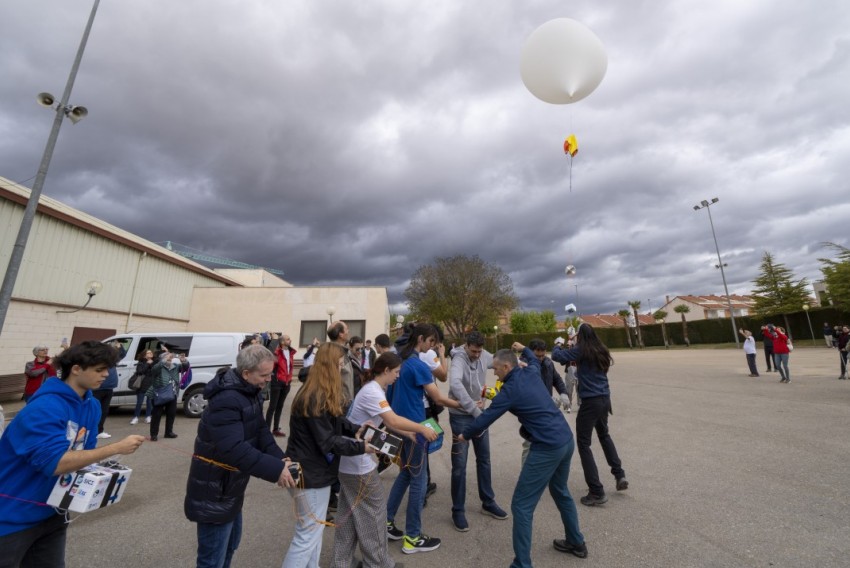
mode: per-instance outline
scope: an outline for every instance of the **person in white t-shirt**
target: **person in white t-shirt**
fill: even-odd
[[[755,340],[751,332],[748,330],[739,329],[739,333],[744,337],[744,343],[743,347],[750,372],[749,377],[758,377],[760,376],[757,369],[756,360],[756,347]]]
[[[385,520],[387,507],[386,494],[376,470],[377,464],[368,454],[341,457],[338,477],[340,483],[339,510],[351,512],[339,517],[336,522],[333,567],[338,568],[349,568],[358,542],[364,557],[364,565],[385,568],[392,568],[395,564],[387,549],[388,533]],[[386,400],[384,390],[398,379],[402,361],[397,354],[386,352],[376,359],[373,369],[364,375],[364,384],[353,401],[347,419],[362,424],[370,423],[378,428],[383,423],[395,433],[413,439],[418,433],[430,442],[437,438],[436,432],[432,429],[397,415]]]

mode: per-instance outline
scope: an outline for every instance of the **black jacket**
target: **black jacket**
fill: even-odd
[[[339,467],[340,455],[362,455],[365,451],[365,442],[353,439],[360,426],[353,424],[343,416],[335,417],[326,413],[318,417],[305,417],[292,414],[290,418],[290,430],[286,455],[294,462],[299,462],[302,468],[304,488],[320,488],[332,485],[336,480]]]
[[[262,409],[261,389],[248,384],[231,369],[221,369],[206,386],[204,394],[208,404],[200,419],[194,450],[196,456],[191,463],[184,506],[185,515],[190,521],[209,523],[225,523],[233,520],[241,510],[245,491],[251,475],[273,482],[277,482],[283,469],[283,453],[266,425]],[[210,463],[197,457],[209,459],[234,468],[238,471]]]
[[[153,363],[149,363],[144,359],[143,359],[137,363],[136,370],[136,374],[140,374],[144,376],[139,391],[141,393],[146,393],[152,384],[153,376],[152,367],[153,369]]]
[[[548,357],[544,357],[541,363],[541,370],[540,375],[547,390],[547,392],[551,397],[553,386],[558,394],[565,394],[567,391],[566,386],[561,376],[558,372],[552,360]]]

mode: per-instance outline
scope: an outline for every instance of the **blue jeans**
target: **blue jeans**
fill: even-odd
[[[584,543],[584,538],[579,529],[576,507],[567,486],[571,458],[575,447],[575,441],[571,441],[561,448],[544,450],[532,447],[523,466],[512,498],[511,509],[513,516],[513,545],[515,557],[511,565],[512,568],[532,567],[531,554],[532,521],[534,511],[547,484],[551,495],[560,513],[567,542],[573,544]]]
[[[412,537],[418,537],[421,533],[421,516],[427,484],[426,459],[426,451],[423,445],[408,439],[404,441],[401,452],[401,470],[390,491],[387,506],[387,520],[393,522],[405,493],[409,486],[409,492],[405,522],[405,535]]]
[[[790,373],[788,365],[789,358],[789,354],[778,354],[774,353],[774,364],[775,368],[779,371],[781,378],[786,380],[790,380]]]
[[[150,399],[146,397],[145,391],[139,391],[136,396],[136,404],[134,414],[134,418],[139,418],[141,411],[141,406],[144,400],[146,402],[146,417],[151,417],[152,411],[152,403]]]
[[[321,488],[303,489],[290,489],[290,494],[295,501],[296,509],[296,523],[295,532],[281,568],[318,568],[318,564],[322,547],[322,539],[327,511],[331,490],[330,486]]]
[[[451,451],[451,484],[452,512],[464,512],[465,508],[466,486],[466,473],[469,445],[469,441],[457,442],[457,436],[475,420],[471,415],[461,415],[450,413],[449,416],[453,439]],[[495,498],[491,480],[491,471],[489,433],[486,429],[482,435],[471,440],[475,454],[478,491],[479,497],[483,505],[489,505],[495,503]]]
[[[242,528],[242,516],[240,512],[234,520],[228,523],[219,524],[203,523],[197,523],[197,536],[198,540],[197,557],[197,568],[229,568],[234,554],[240,543]]]

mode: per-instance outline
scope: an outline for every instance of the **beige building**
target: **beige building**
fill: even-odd
[[[65,337],[70,343],[128,332],[235,331],[283,331],[299,342],[304,336],[324,338],[331,306],[334,318],[349,321],[353,332],[372,337],[388,329],[389,310],[386,289],[375,287],[296,287],[264,270],[213,270],[51,198],[41,196],[4,326],[0,333],[0,398],[23,387],[22,373],[25,362],[32,359],[32,347],[44,343],[55,353]],[[0,177],[0,279],[5,274],[30,190]],[[101,286],[84,309],[92,283]]]
[[[730,318],[729,307],[730,301],[734,317],[749,316],[755,305],[755,299],[750,296],[730,294],[728,298],[724,295],[715,295],[695,296],[691,295],[677,296],[673,298],[666,296],[666,302],[660,309],[668,313],[665,322],[670,323],[681,322],[681,314],[675,312],[675,308],[680,305],[687,305],[691,310],[684,314],[686,321],[694,321],[707,319]]]

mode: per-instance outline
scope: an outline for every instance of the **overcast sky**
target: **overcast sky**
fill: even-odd
[[[723,293],[707,211],[692,210],[702,199],[720,198],[711,209],[731,293],[749,293],[765,250],[801,278],[821,279],[817,258],[831,254],[820,242],[850,243],[850,2],[762,0],[596,2],[458,0],[413,1],[102,0],[71,99],[91,114],[76,126],[64,123],[43,193],[156,242],[171,240],[220,256],[283,270],[292,284],[386,285],[392,304],[401,303],[411,272],[439,255],[476,254],[509,272],[524,309],[562,308],[572,301],[584,313],[613,313],[635,299],[658,309],[667,295]],[[60,98],[93,1],[89,0],[9,0],[0,11],[0,176],[31,186],[54,115],[34,102],[37,92],[48,91]],[[548,105],[527,92],[518,70],[524,40],[541,24],[558,17],[574,18],[592,29],[607,47],[608,73],[594,94],[573,105]],[[562,143],[569,133],[577,134],[580,150],[573,163],[571,192]],[[564,277],[566,264],[577,266],[576,278]]]

